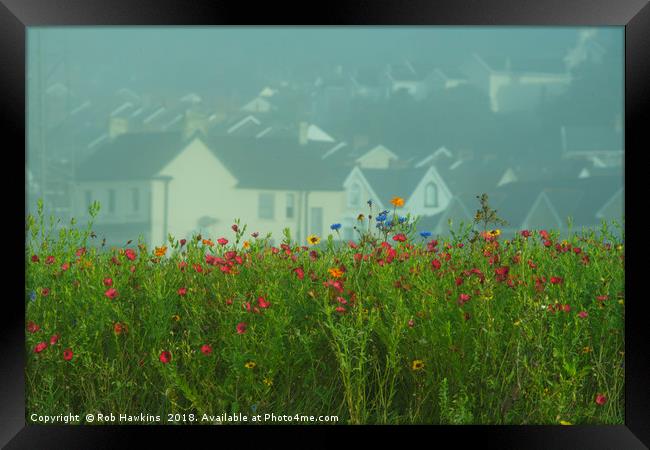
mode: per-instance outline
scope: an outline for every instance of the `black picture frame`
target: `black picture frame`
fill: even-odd
[[[195,0],[189,1],[173,0],[1,0],[0,5],[0,111],[5,138],[10,136],[13,145],[5,145],[5,157],[18,155],[20,147],[25,148],[25,83],[26,29],[33,26],[180,25],[446,25],[595,26],[613,25],[625,27],[625,173],[626,195],[642,192],[638,174],[640,157],[647,141],[643,128],[650,88],[650,7],[647,0],[471,0],[428,1],[424,0],[359,0],[331,3],[256,3]],[[298,432],[309,440],[317,432],[320,439],[340,440],[339,432],[362,431],[380,437],[387,433],[395,435],[407,446],[415,433],[426,433],[433,446],[442,438],[458,444],[475,439],[483,446],[498,448],[598,448],[624,449],[647,448],[650,443],[650,391],[647,384],[650,359],[643,342],[648,342],[648,329],[643,311],[644,296],[633,295],[641,292],[643,257],[641,223],[641,208],[627,208],[626,215],[626,243],[626,283],[625,360],[626,373],[625,426],[452,426],[356,427],[326,427],[290,427],[294,442],[301,442]],[[42,426],[26,425],[24,389],[25,338],[23,293],[24,287],[24,203],[17,192],[14,166],[6,163],[5,181],[6,220],[12,231],[4,235],[9,271],[16,271],[15,277],[7,271],[4,282],[12,287],[4,297],[5,310],[2,331],[2,381],[0,391],[0,442],[8,448],[111,448],[128,444],[134,431],[147,433],[147,438],[168,439],[171,433],[186,431],[185,427]],[[250,427],[194,427],[193,432],[217,434],[222,440],[224,432],[250,433]],[[261,432],[289,428],[261,426],[252,431]]]

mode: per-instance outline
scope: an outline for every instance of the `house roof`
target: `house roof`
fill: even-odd
[[[297,139],[270,138],[264,139],[237,137],[215,136],[209,139],[208,145],[215,155],[239,181],[236,187],[256,189],[301,190],[315,191],[324,190],[343,190],[342,184],[348,173],[339,165],[322,160],[321,155],[327,148],[331,147],[331,143],[309,143],[301,147]]]
[[[623,137],[622,133],[618,132],[613,128],[599,127],[565,127],[561,128],[562,144],[565,152],[623,152]]]
[[[121,135],[101,146],[76,168],[76,178],[82,181],[150,179],[163,169],[166,164],[182,151],[184,144],[180,132],[146,132],[144,133],[128,133]]]

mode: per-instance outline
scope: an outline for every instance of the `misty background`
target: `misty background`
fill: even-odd
[[[475,196],[485,191],[509,225],[506,234],[525,228],[567,229],[569,216],[574,227],[597,226],[601,220],[623,220],[624,31],[623,27],[575,28],[545,27],[232,27],[187,28],[175,27],[92,27],[28,28],[27,75],[27,112],[26,209],[34,213],[37,198],[44,198],[45,210],[66,222],[72,217],[87,221],[89,205],[96,200],[103,205],[95,227],[111,244],[120,245],[141,235],[149,244],[161,244],[170,232],[178,238],[194,233],[225,234],[236,217],[249,225],[249,231],[272,232],[277,240],[286,226],[303,242],[308,234],[328,234],[332,223],[342,223],[342,238],[354,240],[360,212],[367,214],[367,199],[381,209],[392,209],[390,198],[398,195],[407,201],[400,214],[420,217],[418,229],[444,235],[451,223],[470,222],[478,205]]]

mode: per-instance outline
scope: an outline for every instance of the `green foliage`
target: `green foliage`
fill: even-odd
[[[182,248],[174,236],[168,236],[172,251],[157,259],[142,238],[119,249],[89,248],[93,222],[82,230],[66,226],[53,233],[55,222],[45,221],[40,207],[37,216],[26,219],[26,320],[39,325],[39,330],[25,333],[27,414],[138,412],[218,415],[224,412],[338,415],[339,423],[444,424],[558,424],[560,420],[578,424],[623,424],[624,245],[608,227],[573,233],[565,244],[551,234],[554,246],[545,247],[540,236],[486,239],[467,246],[472,226],[460,224],[448,242],[440,240],[434,253],[415,233],[408,220],[380,232],[359,221],[359,247],[335,246],[329,237],[315,258],[297,246],[274,254],[268,236],[251,238],[237,220],[227,246],[206,247],[198,236],[189,237]],[[485,199],[479,212],[483,227],[499,222]],[[207,262],[206,255],[222,258],[233,250],[242,260],[228,265]],[[61,353],[68,347],[75,353],[71,361],[65,361]],[[173,357],[166,365],[158,359],[163,350]],[[595,394],[605,394],[608,403],[596,405]],[[399,232],[408,236],[404,243],[390,239]],[[39,341],[48,343],[44,352],[33,352]],[[119,293],[113,300],[106,296],[109,285]],[[238,334],[236,326],[246,322],[246,333]],[[329,270],[345,268],[339,279]],[[48,342],[55,333],[61,337],[53,346]],[[290,231],[284,232],[284,243],[291,244]],[[496,271],[508,266],[505,276]],[[210,344],[209,355],[200,349]],[[91,206],[92,218],[100,210]],[[461,303],[461,293],[470,297]]]

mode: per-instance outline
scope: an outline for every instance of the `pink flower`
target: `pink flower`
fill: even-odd
[[[162,351],[160,355],[159,354],[159,359],[162,363],[166,364],[170,362],[172,357],[171,353],[168,351]]]
[[[53,335],[52,335],[50,339],[50,345],[55,345],[59,339],[61,337],[57,334]]]
[[[578,314],[579,317],[582,318],[586,318],[588,317],[588,313],[585,311],[580,311]]]
[[[40,353],[47,348],[47,344],[44,342],[39,342],[34,348],[34,352],[36,353]]]
[[[212,352],[212,347],[208,344],[203,344],[201,348],[201,352],[206,355],[210,355]]]
[[[134,251],[131,249],[126,249],[124,253],[127,258],[132,261],[136,259],[136,255]]]
[[[183,296],[185,296],[187,293],[187,288],[183,287],[182,287],[178,289],[178,295]]]
[[[598,393],[595,398],[596,405],[597,404],[601,406],[603,405],[607,402],[607,398],[604,394]]]
[[[391,238],[395,241],[400,242],[405,242],[407,239],[405,235],[401,233],[400,233],[398,234],[397,234]]]
[[[459,299],[458,302],[461,306],[463,305],[470,300],[470,295],[462,293],[459,295]]]
[[[413,319],[410,319],[408,322],[408,326],[411,328],[413,328],[415,323]]]
[[[222,237],[223,238],[219,238],[217,241],[220,245],[224,246],[225,245],[229,242],[228,240]]]
[[[265,309],[269,307],[270,306],[270,302],[269,302],[264,299],[265,298],[260,296],[257,300],[258,304],[259,307]]]
[[[113,288],[109,288],[105,293],[106,296],[110,299],[114,299],[118,296],[118,292]]]
[[[111,287],[113,285],[113,281],[112,278],[106,278],[103,280],[103,284],[107,287]]]
[[[304,271],[303,269],[299,267],[300,268],[296,268],[293,270],[297,277],[301,280],[304,278]]]
[[[73,351],[69,348],[68,348],[64,350],[63,355],[63,359],[67,361],[70,361],[73,357]]]
[[[432,267],[437,270],[441,268],[441,263],[438,259],[434,259],[431,264],[432,264]]]
[[[346,312],[346,308],[342,306],[339,306],[334,310],[340,313],[344,313]]]
[[[245,322],[241,322],[237,324],[236,329],[238,334],[243,334],[246,332],[247,328],[247,324]]]

